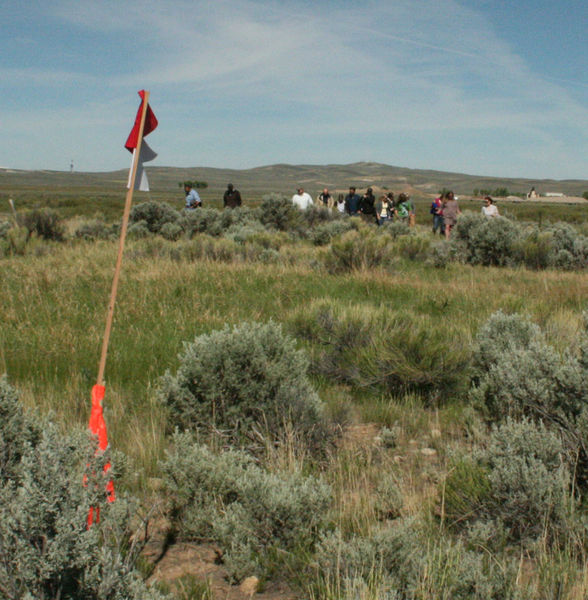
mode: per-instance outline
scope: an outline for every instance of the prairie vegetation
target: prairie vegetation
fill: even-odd
[[[275,195],[261,200],[260,206],[231,211],[201,210],[188,215],[159,204],[137,205],[133,211],[106,371],[106,415],[117,478],[120,509],[105,516],[105,528],[83,533],[86,508],[97,499],[85,497],[80,471],[88,452],[78,432],[86,427],[116,251],[117,224],[88,212],[70,220],[37,212],[19,225],[1,223],[0,372],[8,374],[0,389],[0,478],[4,499],[0,527],[0,549],[9,543],[14,518],[23,526],[20,566],[27,565],[27,579],[0,592],[10,599],[42,594],[75,598],[100,580],[118,580],[101,597],[211,597],[205,580],[188,594],[181,585],[153,584],[147,593],[141,580],[154,566],[139,556],[132,533],[153,504],[164,514],[168,543],[213,544],[232,583],[256,575],[262,587],[287,579],[295,597],[319,599],[556,598],[578,600],[587,596],[588,342],[586,315],[588,291],[586,230],[582,225],[496,220],[492,224],[466,213],[451,243],[432,237],[427,222],[413,230],[396,223],[378,229],[355,219],[336,219],[320,209],[299,213]],[[18,571],[17,561],[0,565],[0,586]],[[35,513],[43,527],[33,528],[25,510]],[[25,484],[37,494],[23,506]],[[63,493],[49,495],[54,479]],[[51,553],[37,541],[52,540]],[[74,579],[87,587],[71,588]]]

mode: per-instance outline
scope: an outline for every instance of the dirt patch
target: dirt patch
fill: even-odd
[[[207,582],[215,600],[246,600],[253,597],[257,600],[296,600],[302,596],[296,593],[284,582],[273,582],[266,584],[261,592],[252,594],[245,586],[231,585],[228,580],[227,573],[219,559],[220,551],[212,544],[201,544],[185,542],[179,542],[167,545],[166,541],[169,528],[169,524],[162,518],[152,523],[151,536],[143,552],[143,556],[149,563],[154,564],[154,569],[148,580],[149,586],[159,582],[167,584],[180,593],[183,581],[190,577],[197,581]]]

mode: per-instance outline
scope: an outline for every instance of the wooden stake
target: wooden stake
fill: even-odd
[[[104,376],[108,346],[112,325],[123,254],[126,235],[135,184],[135,180],[143,137],[144,126],[146,118],[149,96],[149,92],[145,91],[142,107],[142,114],[139,131],[137,145],[133,155],[133,160],[131,170],[130,186],[127,192],[124,210],[122,226],[119,242],[119,247],[115,270],[112,285],[110,300],[107,313],[106,323],[101,356],[99,364],[97,380],[97,385],[104,385]]]

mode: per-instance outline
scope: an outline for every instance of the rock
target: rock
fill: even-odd
[[[254,595],[257,591],[259,586],[259,580],[256,576],[251,576],[244,579],[240,585],[239,588],[242,592],[250,597]]]

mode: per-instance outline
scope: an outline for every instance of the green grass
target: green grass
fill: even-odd
[[[305,242],[286,241],[280,250],[281,260],[273,265],[252,261],[229,253],[223,261],[186,259],[178,243],[152,238],[127,242],[107,362],[105,408],[111,445],[129,456],[131,465],[124,485],[148,496],[159,473],[157,463],[169,443],[164,434],[166,413],[156,400],[157,381],[168,369],[175,370],[183,343],[200,334],[247,320],[278,321],[288,333],[298,335],[300,315],[309,315],[320,301],[340,308],[342,315],[373,315],[366,357],[383,345],[378,324],[389,315],[406,313],[417,322],[429,323],[452,348],[467,350],[480,326],[497,310],[527,314],[543,328],[550,342],[560,349],[573,348],[588,302],[588,279],[583,272],[472,267],[453,263],[445,269],[434,269],[421,262],[398,258],[391,269],[377,268],[334,275],[319,267],[326,248],[316,248]],[[5,372],[30,410],[51,414],[66,428],[86,424],[89,416],[91,388],[95,381],[117,248],[117,243],[69,241],[62,243],[35,242],[24,256],[0,257],[0,374]],[[350,426],[339,447],[322,467],[322,475],[333,485],[333,522],[347,534],[367,535],[381,524],[378,512],[382,474],[392,477],[403,495],[402,516],[424,516],[435,523],[431,508],[438,499],[451,448],[465,448],[482,427],[465,402],[463,388],[457,387],[442,400],[431,403],[420,392],[386,391],[335,383],[325,374],[315,376],[316,387],[332,413],[345,413]],[[588,572],[565,547],[557,556],[549,549],[521,567],[520,590],[529,590],[529,598],[542,598],[558,584],[558,575],[550,560],[565,569],[564,599],[579,600],[588,588]],[[115,220],[123,201],[114,192],[96,196],[88,189],[78,195],[49,194],[44,198],[64,214],[91,216],[101,210]],[[272,457],[276,469],[318,469],[290,449]],[[400,428],[395,448],[382,448],[376,440],[383,426]],[[299,344],[313,354],[320,350],[320,340],[299,336]],[[34,206],[33,192],[24,192],[16,206]],[[340,581],[320,597],[341,598]],[[190,580],[185,582],[184,597],[195,597]],[[422,591],[422,598],[435,598],[434,588]],[[437,451],[430,457],[419,452],[425,447]],[[179,207],[175,192],[167,197]],[[566,207],[572,221],[575,208]]]

